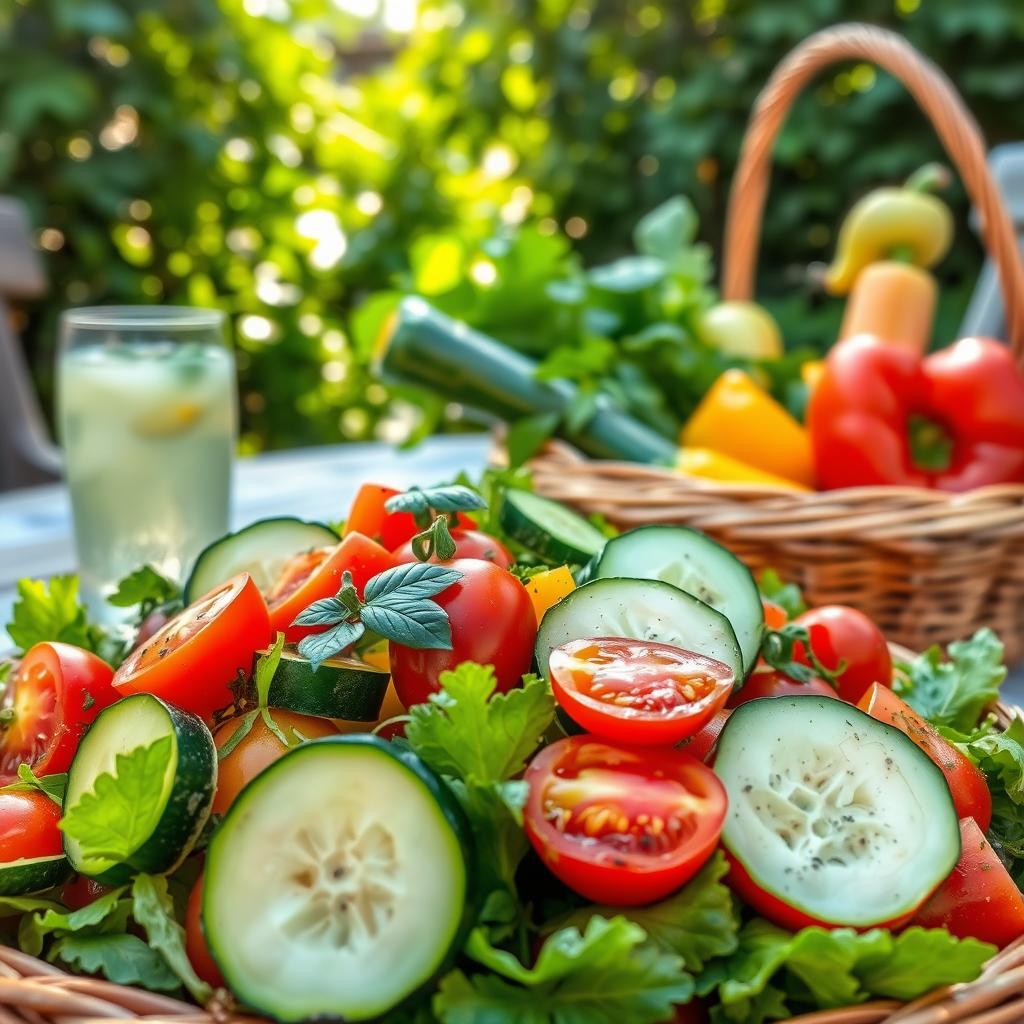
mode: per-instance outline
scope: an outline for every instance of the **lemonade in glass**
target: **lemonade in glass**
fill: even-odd
[[[94,611],[109,618],[113,613],[104,600],[122,577],[144,563],[180,582],[201,549],[228,530],[232,459],[236,433],[235,369],[232,354],[225,344],[223,314],[217,311],[175,307],[97,307],[69,311],[63,315],[58,370],[59,425],[73,510],[75,537],[83,595]]]

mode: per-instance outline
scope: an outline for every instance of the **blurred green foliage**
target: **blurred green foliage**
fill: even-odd
[[[12,0],[0,6],[0,190],[28,201],[53,284],[51,297],[30,308],[26,333],[41,385],[48,388],[57,309],[68,304],[144,301],[220,304],[235,316],[246,449],[407,434],[422,414],[371,380],[349,334],[349,316],[368,292],[432,279],[436,295],[455,290],[482,306],[466,313],[502,337],[550,338],[558,325],[543,285],[545,260],[566,258],[567,234],[583,263],[605,263],[627,251],[637,218],[671,195],[686,194],[696,206],[704,240],[718,250],[727,187],[752,101],[773,67],[790,47],[818,27],[854,17],[895,27],[950,72],[992,143],[1023,138],[1024,5],[1011,0],[552,0],[422,0],[418,27],[393,60],[355,77],[334,44],[351,42],[358,28],[328,0]],[[931,130],[897,83],[867,66],[849,65],[826,74],[797,106],[779,145],[761,252],[760,295],[777,314],[790,345],[826,346],[840,311],[807,283],[807,262],[828,258],[841,212],[868,186],[902,177],[941,152]],[[953,192],[960,234],[944,267],[939,340],[951,336],[982,257],[968,230],[963,193]],[[464,279],[506,235],[494,227],[528,222],[530,246],[515,279],[533,282],[512,294],[479,265],[471,296]],[[443,410],[434,407],[420,426],[430,427]]]

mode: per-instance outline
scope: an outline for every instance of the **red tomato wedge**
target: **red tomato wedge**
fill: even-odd
[[[215,988],[223,987],[225,983],[219,969],[211,956],[202,927],[201,914],[204,875],[200,874],[192,889],[187,903],[184,926],[185,930],[185,947],[188,960],[199,977]]]
[[[735,681],[731,669],[721,662],[662,643],[623,638],[605,637],[571,641],[552,651],[549,662],[552,689],[561,707],[585,730],[606,739],[634,744],[671,746],[699,731],[724,705]]]
[[[60,855],[63,851],[62,835],[57,826],[61,816],[61,808],[43,793],[36,791],[0,793],[0,864],[20,860]]]
[[[341,587],[344,572],[350,572],[360,597],[367,582],[373,577],[397,564],[394,558],[384,547],[360,533],[349,533],[337,546],[302,553],[288,562],[267,597],[272,633],[283,632],[288,642],[295,643],[304,637],[325,630],[325,626],[294,626],[294,621],[313,601],[335,596]]]
[[[113,669],[92,653],[68,644],[43,642],[35,645],[26,654],[14,672],[0,705],[10,714],[10,720],[0,731],[0,785],[15,781],[19,764],[26,763],[39,776],[67,771],[87,727],[101,711],[121,696],[112,687]]]
[[[962,851],[960,860],[949,877],[936,893],[915,916],[913,923],[928,928],[945,928],[959,938],[971,937],[1003,947],[1024,934],[1024,898],[977,823],[972,818],[963,818],[960,823]]]
[[[267,647],[272,638],[266,603],[249,575],[242,572],[184,609],[147,642],[133,650],[114,676],[113,684],[121,696],[141,692],[148,692],[206,718],[233,702],[231,687],[240,672],[249,673],[256,652]]]
[[[385,507],[387,501],[401,493],[399,490],[379,484],[366,483],[359,488],[344,526],[343,535],[358,533],[377,541],[390,550],[403,544],[419,531],[413,515],[407,512],[388,513]]]
[[[613,744],[586,734],[561,740],[541,750],[525,773],[530,792],[524,814],[527,836],[545,864],[564,884],[589,900],[618,905],[637,905],[659,900],[689,881],[715,849],[726,813],[727,800],[724,788],[711,770],[683,751]]]
[[[787,612],[779,605],[770,599],[762,598],[762,605],[764,612],[765,628],[776,630],[784,626],[788,620]]]
[[[863,696],[857,706],[879,721],[894,726],[904,733],[929,756],[942,772],[949,786],[959,818],[972,818],[984,832],[991,822],[992,800],[983,773],[963,754],[939,734],[931,725],[887,687],[875,683]]]

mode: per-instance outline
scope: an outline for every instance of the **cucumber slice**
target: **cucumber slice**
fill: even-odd
[[[282,1022],[319,1018],[360,1022],[383,1014],[428,983],[458,955],[472,914],[470,899],[472,849],[469,825],[451,792],[417,757],[371,736],[344,736],[312,741],[295,748],[260,774],[240,793],[211,841],[206,862],[202,917],[207,943],[231,990],[249,1007]]]
[[[737,881],[739,893],[767,916],[789,927],[795,922],[779,918],[793,911],[827,924],[862,928],[899,923],[913,913],[947,877],[960,857],[960,834],[952,797],[941,771],[905,734],[838,700],[814,695],[753,700],[734,710],[719,739],[714,770],[728,790],[729,810],[722,836],[723,844],[760,891],[785,904],[789,911],[758,904],[764,897]]]
[[[712,658],[729,666],[737,679],[742,678],[743,658],[732,626],[725,616],[692,595],[664,581],[620,578],[592,580],[570,593],[544,615],[539,628],[535,648],[538,670],[546,676],[551,650],[571,640],[602,637],[622,637],[661,642]]]
[[[541,557],[554,563],[582,564],[601,550],[607,539],[604,534],[576,512],[557,502],[528,491],[511,489],[506,494],[500,510],[500,524],[510,536]]]
[[[658,579],[671,584],[693,595],[725,615],[732,625],[743,655],[744,675],[754,667],[759,653],[764,625],[763,607],[756,583],[749,569],[727,549],[697,530],[682,526],[653,525],[635,529],[609,540],[586,568],[586,579],[621,577]]]
[[[19,896],[39,892],[59,884],[70,875],[71,870],[66,857],[62,854],[52,856],[33,858],[26,858],[0,864],[0,897]]]
[[[63,806],[65,817],[85,795],[95,791],[97,778],[103,774],[116,775],[116,759],[169,736],[171,753],[165,771],[152,830],[123,861],[85,857],[79,841],[65,833],[64,851],[73,870],[109,885],[120,885],[139,873],[163,873],[177,866],[193,846],[209,816],[217,777],[217,756],[211,733],[199,717],[166,703],[151,694],[139,693],[125,698],[103,710],[90,727],[80,745],[71,766]]]
[[[378,720],[390,677],[388,672],[373,667],[358,659],[340,657],[328,659],[314,672],[310,663],[293,648],[285,648],[269,691],[268,705],[307,715],[339,719],[355,722],[374,722]]]
[[[277,579],[285,563],[296,555],[306,551],[336,545],[339,541],[338,533],[321,523],[309,522],[293,517],[278,517],[260,520],[234,533],[230,533],[209,545],[199,554],[184,589],[184,603],[189,604],[240,572],[248,572],[262,593],[266,593]]]

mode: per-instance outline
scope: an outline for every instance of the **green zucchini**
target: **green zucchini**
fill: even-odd
[[[217,756],[211,732],[197,716],[167,703],[146,692],[126,697],[102,711],[83,738],[71,766],[63,806],[65,819],[85,795],[95,793],[97,780],[101,775],[116,776],[118,755],[126,755],[166,738],[170,738],[170,755],[167,762],[151,830],[123,859],[89,858],[79,841],[65,831],[64,845],[69,864],[77,872],[109,885],[120,885],[139,873],[164,873],[174,868],[188,854],[203,828],[210,813],[217,777]]]
[[[389,673],[355,658],[337,657],[325,660],[317,670],[293,648],[283,649],[280,661],[269,690],[268,705],[302,714],[358,722],[374,722],[378,720],[390,677]],[[268,654],[263,650],[256,657]]]
[[[70,875],[71,870],[66,857],[62,854],[37,858],[26,858],[14,861],[0,863],[0,897],[19,896],[43,891],[61,883]]]
[[[249,1008],[282,1022],[313,1020],[363,1021],[380,1017],[432,982],[458,956],[474,913],[474,849],[469,824],[453,793],[416,755],[376,738],[363,735],[319,739],[297,746],[255,778],[232,805],[207,849],[201,918],[208,946],[232,992]]]
[[[603,533],[580,515],[562,504],[529,491],[510,489],[506,494],[500,509],[501,527],[512,537],[527,548],[551,563],[579,565],[588,561],[602,549],[607,539]]]

